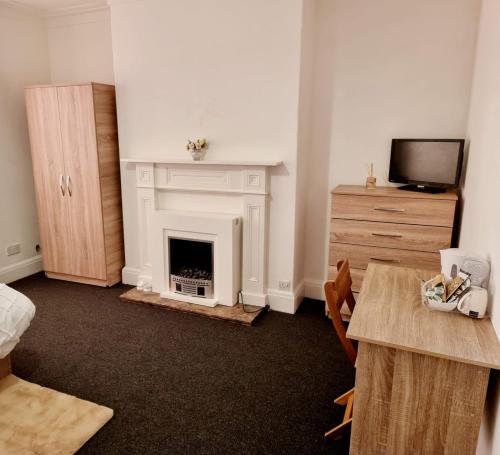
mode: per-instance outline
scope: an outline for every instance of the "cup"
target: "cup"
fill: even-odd
[[[477,318],[483,318],[485,315],[488,302],[488,293],[486,289],[476,286],[472,286],[470,290],[465,295],[461,297],[458,303],[457,308],[460,312],[470,317]]]

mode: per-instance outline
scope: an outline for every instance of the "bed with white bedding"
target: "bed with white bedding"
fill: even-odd
[[[29,326],[35,314],[35,307],[31,300],[21,293],[11,288],[5,284],[0,283],[0,359],[6,358],[17,344],[22,336]]]

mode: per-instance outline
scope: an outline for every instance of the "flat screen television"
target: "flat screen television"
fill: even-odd
[[[453,188],[459,185],[462,166],[464,143],[464,139],[392,139],[389,182],[407,184],[399,189],[428,192],[434,193],[443,192],[448,188]]]

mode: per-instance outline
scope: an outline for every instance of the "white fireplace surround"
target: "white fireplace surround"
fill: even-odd
[[[256,162],[234,161],[195,161],[168,159],[138,159],[121,159],[122,163],[135,166],[140,260],[140,270],[136,273],[137,279],[147,284],[151,283],[154,292],[159,292],[165,297],[179,299],[179,294],[170,293],[168,281],[168,236],[194,239],[203,237],[211,242],[215,238],[217,251],[222,251],[222,241],[227,244],[224,256],[228,259],[227,249],[238,233],[222,235],[223,231],[240,219],[242,227],[241,272],[236,271],[234,262],[231,267],[241,278],[241,287],[244,303],[264,307],[268,302],[267,277],[267,252],[269,221],[269,168],[281,165],[280,161],[260,161]],[[235,298],[235,289],[240,287],[238,280],[228,276],[218,277],[217,272],[214,276],[214,298],[212,302],[204,302],[210,305],[216,302],[226,305]],[[174,210],[162,203],[165,194],[169,197],[189,197],[191,206],[198,196],[212,196],[217,202],[210,211],[201,205],[188,208],[190,212]],[[219,268],[225,276],[230,266],[221,262]],[[229,199],[230,203],[225,206],[220,197]],[[222,286],[220,280],[226,280]],[[123,274],[128,274],[125,267]]]

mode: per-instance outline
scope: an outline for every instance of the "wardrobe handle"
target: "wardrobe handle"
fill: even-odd
[[[62,174],[60,177],[60,182],[59,180],[60,189],[63,197],[64,196],[65,196],[64,182],[64,178]]]
[[[371,257],[368,259],[383,262],[395,263],[399,263],[402,261],[399,259],[383,258]]]
[[[71,198],[72,195],[71,182],[70,177],[68,174],[66,177],[66,186],[68,193]]]
[[[396,234],[380,233],[372,232],[371,235],[376,236],[382,237],[399,238],[403,237],[403,235],[401,234]]]
[[[391,212],[405,212],[406,210],[407,209],[401,208],[392,208],[378,207],[374,207],[373,210]]]

